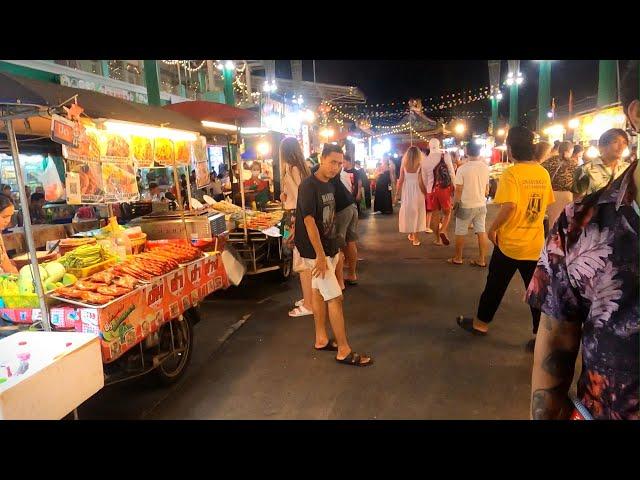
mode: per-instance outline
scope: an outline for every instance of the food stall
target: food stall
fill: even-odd
[[[282,206],[279,201],[280,191],[280,174],[278,156],[279,144],[285,134],[264,126],[255,126],[257,119],[254,112],[211,102],[184,102],[165,107],[183,114],[201,123],[205,130],[208,141],[224,132],[229,140],[230,163],[229,168],[232,184],[231,202],[224,201],[220,202],[210,201],[205,209],[189,212],[194,216],[210,218],[212,212],[224,214],[225,232],[216,238],[226,241],[225,248],[242,261],[247,270],[243,273],[250,275],[274,272],[277,279],[288,280],[292,270],[292,257],[283,246]],[[256,202],[256,193],[247,191],[252,176],[250,170],[254,161],[260,162],[261,168],[258,181],[268,183],[268,198],[266,202]],[[210,227],[210,231],[218,233],[217,229]]]
[[[91,97],[95,92],[80,93],[62,86],[62,96],[74,91],[67,100],[39,89],[37,81],[23,82],[12,76],[0,74],[0,116],[12,154],[22,207],[25,212],[24,233],[29,253],[29,262],[16,274],[7,273],[0,276],[0,337],[10,337],[24,330],[40,330],[59,334],[43,342],[59,341],[62,330],[72,336],[87,334],[98,340],[105,385],[154,372],[159,382],[165,384],[175,382],[184,372],[190,360],[193,343],[193,324],[199,320],[198,304],[213,291],[230,286],[219,251],[205,252],[194,246],[187,234],[181,239],[148,241],[139,228],[125,228],[117,224],[113,215],[108,226],[76,239],[61,239],[57,248],[62,256],[50,261],[38,261],[37,246],[26,200],[16,129],[25,119],[50,131],[52,140],[62,143],[67,171],[65,189],[69,204],[111,204],[138,197],[135,170],[142,161],[169,162],[168,156],[174,158],[172,166],[193,154],[198,137],[194,132],[106,119],[87,119],[77,101],[80,95]],[[24,368],[0,370],[0,384],[14,385]],[[62,352],[51,347],[61,359],[71,354],[71,350]],[[37,371],[50,371],[45,361]],[[170,140],[171,134],[183,135],[182,139]],[[0,407],[4,399],[5,390],[0,390]],[[62,404],[69,406],[69,396]]]

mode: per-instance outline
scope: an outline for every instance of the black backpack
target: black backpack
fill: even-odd
[[[444,159],[444,153],[443,153],[440,160],[433,170],[434,176],[434,183],[433,187],[446,188],[452,185],[452,180],[447,166]]]

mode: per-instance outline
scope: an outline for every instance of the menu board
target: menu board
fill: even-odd
[[[196,187],[199,189],[206,187],[210,184],[209,164],[207,157],[206,150],[206,137],[199,137],[198,141],[194,142],[193,147],[195,163],[196,181]]]
[[[153,166],[154,155],[153,144],[153,139],[151,138],[132,135],[131,138],[131,147],[133,160],[139,168],[148,168]]]
[[[130,151],[129,140],[124,136],[119,134],[108,132],[100,132],[99,137],[100,149],[100,153],[102,160],[108,159],[109,160],[130,160]]]
[[[103,161],[101,165],[102,169],[102,176],[104,188],[104,203],[121,202],[135,200],[139,198],[138,184],[136,178],[135,168],[133,164],[127,160],[125,161]]]
[[[192,155],[192,142],[182,141],[175,141],[175,151],[176,149],[175,158],[176,164],[183,165],[187,165],[190,163]]]
[[[162,165],[170,165],[174,164],[175,159],[175,155],[174,144],[171,140],[164,138],[159,137],[155,139],[154,146],[154,158],[155,164]]]

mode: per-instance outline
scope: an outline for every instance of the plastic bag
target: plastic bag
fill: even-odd
[[[52,158],[48,157],[47,159],[47,163],[42,176],[42,181],[45,192],[45,201],[52,202],[66,200],[65,188],[63,182],[62,182],[55,164]]]

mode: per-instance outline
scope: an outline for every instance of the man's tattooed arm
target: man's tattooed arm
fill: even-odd
[[[541,329],[540,327],[537,334],[532,377],[531,418],[535,420],[550,419],[565,419],[570,416],[573,406],[568,397],[568,392],[573,379],[575,364],[580,345],[581,333],[581,325],[576,322],[559,321],[542,314]]]

